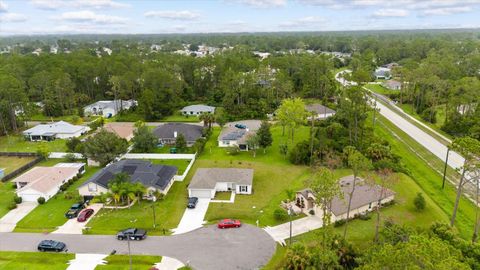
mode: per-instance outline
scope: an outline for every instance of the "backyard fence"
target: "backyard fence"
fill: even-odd
[[[19,168],[4,176],[0,181],[5,182],[16,177],[34,166],[38,163],[43,160],[43,158],[35,153],[19,152],[0,152],[0,156],[15,157],[36,157],[35,159],[26,164]]]

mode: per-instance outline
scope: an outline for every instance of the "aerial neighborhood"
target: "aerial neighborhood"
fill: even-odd
[[[271,270],[338,269],[480,269],[480,109],[480,35],[478,29],[444,29],[444,20],[452,13],[464,17],[480,7],[476,1],[401,1],[268,1],[190,1],[168,1],[163,4],[181,9],[155,10],[156,1],[0,1],[0,269],[45,269],[91,270],[100,269],[199,270],[258,269]],[[412,16],[426,24],[434,16],[442,29],[412,31],[398,24],[400,30],[330,31],[339,19],[351,22],[361,10],[373,19],[364,24],[390,25]],[[31,24],[30,16],[56,21],[51,30]],[[285,17],[277,26],[265,27],[280,9]],[[320,12],[330,8],[338,16],[331,18]],[[141,21],[120,17],[140,13]],[[206,18],[211,15],[216,27],[208,28]],[[23,17],[31,9],[40,14]],[[140,27],[145,28],[133,35],[126,34]],[[265,16],[261,21],[246,19],[250,17]],[[299,8],[306,16],[295,17]],[[7,34],[17,25],[23,29]],[[223,14],[220,19],[211,10]]]

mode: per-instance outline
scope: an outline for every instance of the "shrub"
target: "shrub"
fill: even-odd
[[[240,150],[238,146],[230,146],[232,147],[228,147],[227,150],[226,148],[227,154],[232,155],[236,155],[240,153]]]
[[[44,197],[39,197],[37,200],[37,201],[40,205],[44,204],[46,200],[45,199]]]
[[[424,210],[426,206],[426,202],[424,196],[423,198],[423,194],[419,192],[414,199],[414,205],[417,211],[422,211]]]
[[[278,208],[274,210],[273,215],[275,219],[275,220],[280,221],[284,221],[288,219],[288,215],[287,213],[284,209]]]
[[[340,219],[342,220],[338,220],[334,222],[334,227],[339,227],[345,224],[346,222],[346,220],[344,219]]]
[[[312,208],[309,212],[310,215],[315,215],[315,212]]]
[[[17,206],[17,205],[15,201],[13,201],[9,203],[7,207],[9,209],[7,210],[12,210],[18,207]]]
[[[22,201],[22,197],[20,197],[17,195],[14,196],[14,201],[16,204],[20,204]]]
[[[367,213],[363,213],[365,214],[359,214],[358,217],[360,220],[369,220],[371,219],[371,215]]]

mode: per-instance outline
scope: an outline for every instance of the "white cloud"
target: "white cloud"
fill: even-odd
[[[0,13],[5,12],[7,12],[8,5],[4,2],[0,1]]]
[[[463,6],[465,7],[450,7],[440,8],[428,9],[424,11],[423,10],[423,15],[450,15],[459,13],[463,13],[467,12],[472,11],[472,7],[468,6]]]
[[[196,12],[186,10],[180,11],[165,10],[163,11],[149,11],[145,13],[144,14],[145,17],[153,18],[154,17],[173,20],[195,20],[199,18],[200,14]]]
[[[288,1],[284,0],[239,0],[236,2],[240,2],[240,3],[252,6],[259,8],[268,8],[281,7],[286,5]]]
[[[62,8],[86,8],[90,9],[91,8],[95,9],[114,8],[120,8],[129,7],[130,5],[111,0],[32,0],[29,2],[39,9],[52,10],[56,10]]]
[[[2,15],[0,15],[0,22],[11,22],[9,23],[23,22],[27,20],[27,16],[23,15],[25,14],[13,13],[5,13]]]
[[[320,17],[314,16],[307,16],[309,17],[305,17],[289,21],[285,21],[285,22],[279,24],[280,27],[287,27],[291,28],[306,27],[317,26],[317,25],[326,21],[325,19]]]
[[[405,17],[409,15],[409,13],[407,10],[401,9],[380,9],[376,11],[375,11],[373,15],[377,17]]]
[[[98,14],[91,11],[84,10],[84,11],[65,12],[60,15],[58,19],[65,21],[85,23],[110,24],[125,24],[130,21],[126,18],[116,16],[112,16],[103,14]]]

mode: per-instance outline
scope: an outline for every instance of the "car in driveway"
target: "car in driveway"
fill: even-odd
[[[71,219],[77,217],[80,212],[85,208],[85,205],[82,203],[76,203],[72,205],[69,210],[65,213],[65,217],[69,219]]]
[[[121,231],[117,233],[117,239],[120,240],[128,240],[126,239],[135,240],[142,240],[146,238],[147,234],[146,230],[135,228],[130,228]]]
[[[60,252],[66,249],[66,244],[62,242],[53,240],[44,240],[39,243],[37,248],[38,250],[43,252],[46,251],[51,251]]]
[[[190,209],[191,209],[195,208],[198,202],[198,198],[196,197],[190,197],[188,201],[187,207]]]
[[[228,228],[237,228],[241,226],[241,221],[239,220],[228,219],[224,219],[220,221],[217,226],[221,229]]]
[[[93,209],[89,208],[83,210],[78,214],[77,219],[78,222],[85,222],[89,217],[93,215],[94,211]]]

